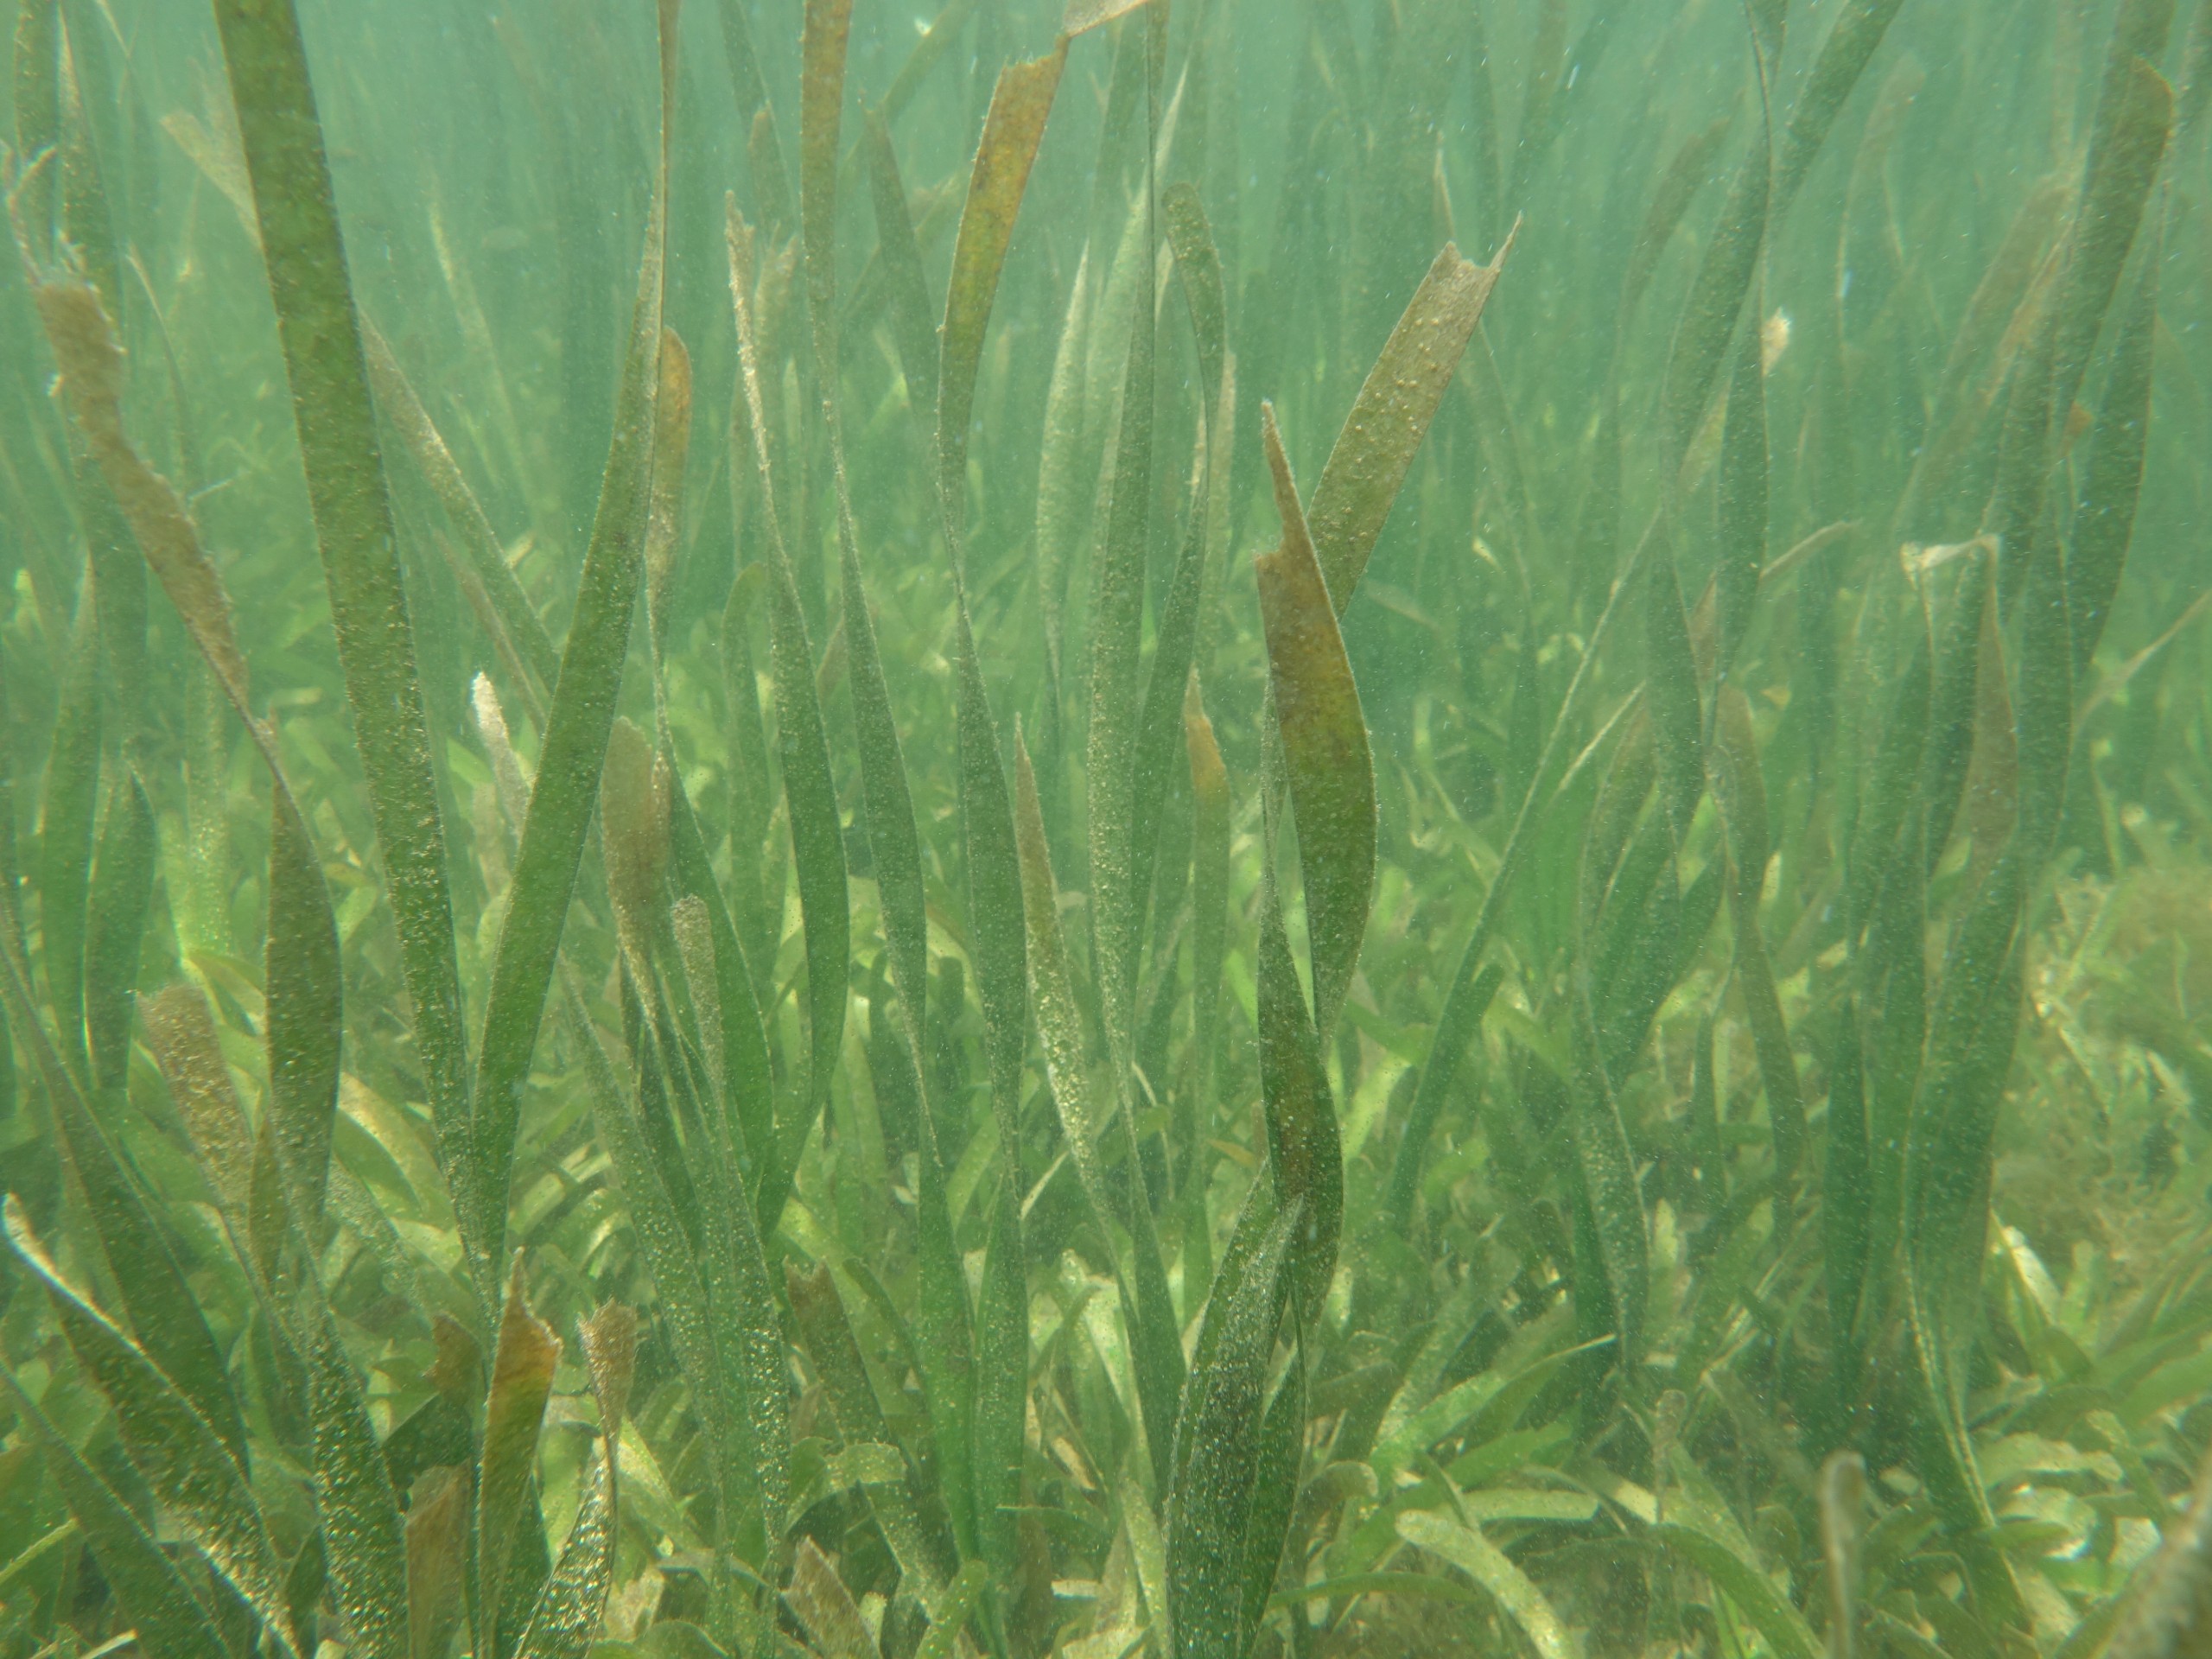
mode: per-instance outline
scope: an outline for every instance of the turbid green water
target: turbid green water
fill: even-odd
[[[657,1659],[1444,1656],[2172,1659],[2212,1637],[2212,719],[2208,162],[2212,4],[2177,0],[950,0],[935,13],[843,1],[18,0],[2,152],[16,259],[0,258],[0,1659]]]

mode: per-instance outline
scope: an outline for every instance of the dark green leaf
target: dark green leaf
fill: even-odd
[[[469,1139],[467,1047],[446,874],[446,849],[409,614],[346,261],[303,42],[291,0],[218,0],[215,10],[286,361],[296,429],[352,714],[397,926],[416,1043],[448,1175],[458,1191],[474,1185],[463,1160]],[[480,1297],[488,1299],[498,1248],[483,1235],[496,1218],[483,1217],[470,1241]]]

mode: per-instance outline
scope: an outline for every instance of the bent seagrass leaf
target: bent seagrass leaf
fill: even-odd
[[[0,905],[0,995],[20,1046],[29,1049],[50,1105],[58,1147],[81,1192],[95,1243],[111,1270],[133,1331],[155,1364],[213,1433],[228,1457],[242,1458],[246,1446],[244,1421],[228,1381],[223,1357],[169,1242],[113,1140],[89,1107],[36,1011],[29,988],[22,935],[13,908]]]
[[[1301,1320],[1317,1316],[1334,1269],[1345,1199],[1341,1146],[1332,1100],[1318,1042],[1293,962],[1271,873],[1262,869],[1256,995],[1258,1046],[1269,1157],[1277,1203],[1286,1213],[1296,1208],[1304,1219],[1292,1246],[1292,1288]]]
[[[32,1400],[12,1370],[0,1364],[0,1382],[5,1382],[29,1440],[38,1447],[48,1475],[99,1563],[100,1573],[147,1652],[187,1659],[219,1659],[228,1651],[209,1615],[168,1553],[104,1478],[81,1458]]]
[[[1398,1515],[1394,1526],[1399,1537],[1459,1568],[1483,1589],[1522,1633],[1541,1659],[1571,1659],[1576,1649],[1555,1610],[1522,1569],[1486,1537],[1473,1520],[1460,1521],[1433,1511],[1415,1510]]]
[[[141,1348],[65,1281],[35,1234],[19,1200],[10,1193],[3,1202],[7,1239],[18,1259],[42,1285],[53,1312],[79,1362],[115,1411],[118,1432],[132,1461],[175,1524],[269,1627],[286,1653],[297,1654],[280,1567],[242,1468],[207,1420]]]
[[[1325,1037],[1331,1033],[1357,965],[1374,893],[1377,816],[1373,765],[1359,695],[1269,405],[1262,404],[1262,432],[1283,531],[1277,548],[1254,561],[1268,652],[1272,701],[1298,832],[1313,977],[1314,1029]]]
[[[327,1173],[330,1123],[335,1103],[341,991],[334,917],[318,857],[282,765],[273,729],[255,715],[227,595],[176,489],[143,461],[124,434],[121,407],[122,359],[98,295],[82,283],[44,281],[35,290],[42,321],[62,370],[71,404],[135,537],[271,774],[272,812],[267,981],[270,1076],[279,1152],[304,1219],[319,1218]],[[113,951],[104,921],[99,941],[103,960]]]

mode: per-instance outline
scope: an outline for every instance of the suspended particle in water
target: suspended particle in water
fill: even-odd
[[[1760,327],[1761,363],[1762,374],[1770,374],[1789,345],[1792,335],[1792,321],[1787,311],[1778,308],[1764,319]]]

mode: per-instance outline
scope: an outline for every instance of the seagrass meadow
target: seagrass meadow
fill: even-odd
[[[0,1659],[2202,1659],[2212,1637],[2212,0],[10,0],[0,298]]]

